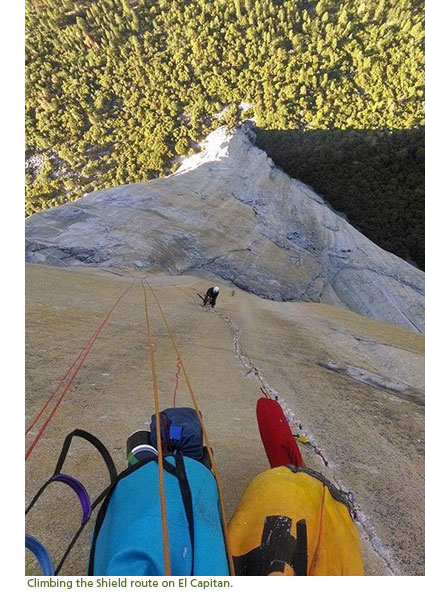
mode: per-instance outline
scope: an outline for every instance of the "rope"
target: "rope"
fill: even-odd
[[[175,384],[173,396],[173,406],[175,409],[176,405],[177,393],[179,382],[179,376],[181,367],[180,364],[179,358],[178,357],[176,363],[175,380]]]
[[[38,413],[35,418],[27,428],[25,431],[25,437],[27,435],[38,421],[41,416],[63,383],[70,373],[77,362],[81,357],[86,350],[90,343],[93,337],[96,332],[93,332],[88,341],[67,371],[60,380],[58,384],[55,389],[46,401],[42,409]]]
[[[74,361],[70,368],[60,381],[54,392],[49,398],[41,410],[26,431],[26,435],[39,419],[42,414],[62,384],[65,380],[80,357],[81,359],[67,383],[59,398],[31,444],[25,452],[25,460],[27,460],[38,442],[44,433],[49,423],[55,414],[88,355],[96,339],[102,330],[109,318],[115,308],[121,300],[130,290],[134,284],[134,278],[133,281],[118,297],[111,308],[106,314],[97,328],[90,338],[85,347]]]
[[[162,448],[161,427],[159,401],[158,387],[153,344],[152,339],[148,310],[148,301],[145,286],[142,279],[142,286],[144,295],[144,299],[146,322],[150,353],[155,410],[156,422],[156,430],[158,457],[159,490],[160,496],[163,551],[165,576],[171,576],[171,569],[166,508],[164,481],[163,452]]]
[[[158,298],[146,278],[142,283],[145,292],[144,283],[148,286],[158,306],[165,324],[167,328],[171,342],[173,346],[180,363],[189,392],[192,399],[193,405],[199,419],[203,433],[212,468],[212,471],[216,479],[219,498],[220,511],[223,525],[223,530],[230,573],[233,577],[235,573],[233,558],[231,553],[230,544],[227,526],[227,520],[224,506],[221,481],[218,471],[214,456],[211,449],[208,437],[201,413],[199,409],[193,389],[191,384],[181,355],[176,343],[174,336]]]

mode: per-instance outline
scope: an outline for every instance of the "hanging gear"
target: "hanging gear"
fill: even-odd
[[[110,454],[100,441],[89,433],[82,430],[74,430],[64,441],[61,453],[52,477],[42,486],[28,506],[26,514],[31,510],[51,482],[61,482],[72,488],[77,495],[82,509],[81,524],[55,570],[49,553],[42,543],[32,536],[26,535],[25,546],[37,559],[44,575],[57,575],[90,518],[94,509],[103,501],[97,516],[92,542],[88,575],[161,575],[165,572],[162,550],[156,537],[161,525],[161,516],[158,486],[158,455],[151,452],[135,462],[118,475]],[[187,456],[180,450],[174,450],[172,455],[165,455],[164,460],[168,528],[172,544],[172,566],[174,575],[229,575],[219,507],[218,491],[214,476],[204,462]],[[62,471],[73,437],[80,437],[90,442],[101,454],[108,468],[111,482],[92,503],[85,487],[80,481]],[[183,432],[184,414],[192,416],[188,409],[181,409],[184,413],[179,421]],[[130,447],[135,438],[133,433],[127,442]]]
[[[28,506],[25,513],[26,515],[30,511],[48,486],[53,482],[61,482],[73,489],[79,499],[82,511],[82,515],[80,527],[75,534],[55,570],[52,573],[53,565],[50,556],[43,544],[31,536],[26,536],[25,545],[36,557],[43,571],[44,575],[57,575],[62,567],[66,559],[89,520],[93,511],[117,482],[117,470],[110,454],[101,441],[87,431],[76,429],[66,437],[55,469],[52,476],[46,481],[36,494]],[[110,483],[98,496],[92,504],[86,489],[83,484],[72,476],[62,473],[62,469],[66,459],[73,437],[79,437],[84,439],[96,448],[101,455],[108,469],[110,479]]]
[[[35,496],[26,511],[30,510],[48,485],[55,480],[72,487],[79,498],[83,513],[81,524],[56,569],[57,574],[88,521],[94,508],[104,499],[102,507],[98,514],[90,558],[90,571],[104,574],[108,567],[115,576],[121,570],[127,575],[140,575],[141,571],[167,575],[172,574],[171,557],[175,566],[173,573],[186,576],[190,562],[190,572],[205,575],[234,575],[233,561],[230,550],[220,479],[205,427],[183,361],[172,332],[158,299],[150,285],[146,284],[157,303],[168,332],[194,404],[194,409],[170,409],[169,415],[160,412],[153,339],[151,331],[146,288],[142,280],[147,330],[151,361],[153,393],[155,412],[152,422],[152,432],[155,436],[157,454],[142,444],[130,449],[129,462],[134,463],[119,475],[107,450],[97,438],[82,430],[76,430],[66,438],[55,472]],[[84,486],[71,476],[60,473],[74,435],[85,438],[99,450],[108,466],[111,482],[92,504]],[[44,572],[51,572],[53,566],[47,552],[41,543],[29,536],[25,543],[39,560]],[[143,504],[147,497],[142,486],[145,482],[152,498],[146,514],[155,525],[144,524],[144,530],[136,530],[143,522]],[[85,351],[53,411],[42,428],[41,435],[86,357],[88,351]],[[162,554],[155,536],[160,530],[162,535]],[[130,550],[132,540],[139,549],[135,552],[136,562]],[[181,420],[181,410],[189,411],[185,422]],[[130,537],[129,542],[119,535],[122,530]],[[89,351],[94,341],[94,335],[87,346]],[[142,450],[147,458],[138,461]],[[176,496],[176,479],[181,494]],[[169,523],[173,548],[170,550]],[[106,549],[110,551],[109,563],[105,554]],[[184,456],[186,450],[196,458]],[[95,550],[98,545],[102,551],[99,556]],[[194,505],[191,492],[195,486]],[[202,434],[205,439],[205,448],[202,447]],[[133,516],[137,523],[127,521]],[[174,453],[166,457],[168,449]],[[121,540],[126,549],[120,548]],[[167,502],[171,508],[167,514]],[[181,526],[187,523],[187,531]],[[186,518],[182,518],[182,507]],[[138,512],[132,514],[134,507]]]

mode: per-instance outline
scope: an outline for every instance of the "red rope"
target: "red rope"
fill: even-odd
[[[174,409],[176,406],[176,401],[177,393],[179,382],[179,376],[181,367],[179,358],[177,358],[176,365],[176,369],[175,376],[176,380],[175,385],[173,399],[173,403]]]
[[[41,427],[32,443],[25,452],[25,460],[27,460],[36,445],[43,434],[49,422],[50,422],[57,410],[88,355],[96,339],[102,330],[113,311],[117,305],[128,292],[134,284],[134,280],[118,297],[111,308],[104,317],[84,348],[63,377],[54,392],[47,401],[44,406],[26,432],[27,433],[38,420],[50,401],[56,393],[62,383],[66,378],[81,356],[81,359],[49,415]]]
[[[77,362],[82,356],[85,351],[89,345],[96,332],[96,330],[89,339],[88,341],[67,371],[60,380],[58,384],[55,389],[46,401],[42,409],[38,413],[35,418],[27,428],[25,431],[25,437],[37,422],[59,389],[70,373]]]

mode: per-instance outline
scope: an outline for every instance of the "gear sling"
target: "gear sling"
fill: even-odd
[[[30,536],[26,536],[26,546],[37,558],[45,575],[57,575],[96,507],[103,501],[96,519],[89,558],[88,575],[164,575],[162,547],[160,539],[161,523],[158,493],[158,459],[153,457],[127,468],[118,475],[112,458],[104,445],[93,435],[77,428],[66,437],[54,474],[41,488],[28,506],[26,513],[30,511],[50,482],[61,482],[71,487],[77,495],[83,512],[80,526],[55,570],[50,555],[42,544]],[[229,575],[220,514],[216,481],[211,471],[200,462],[177,452],[172,455],[165,456],[163,462],[166,484],[167,518],[169,529],[171,566],[173,575]],[[110,483],[92,503],[83,484],[74,477],[61,473],[73,436],[84,438],[100,452],[108,468]]]

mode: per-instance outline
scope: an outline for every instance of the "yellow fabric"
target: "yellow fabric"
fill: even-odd
[[[266,516],[286,516],[292,520],[291,533],[296,538],[296,522],[302,519],[306,519],[307,533],[307,575],[363,575],[364,573],[357,530],[345,505],[333,498],[328,489],[321,481],[306,473],[300,472],[294,473],[285,466],[266,471],[255,477],[246,490],[229,525],[230,544],[233,556],[237,557],[244,555],[260,546]],[[286,564],[283,575],[295,575],[290,565]]]
[[[303,444],[307,444],[309,443],[309,439],[304,435],[297,435],[296,437],[298,441],[302,442]]]

